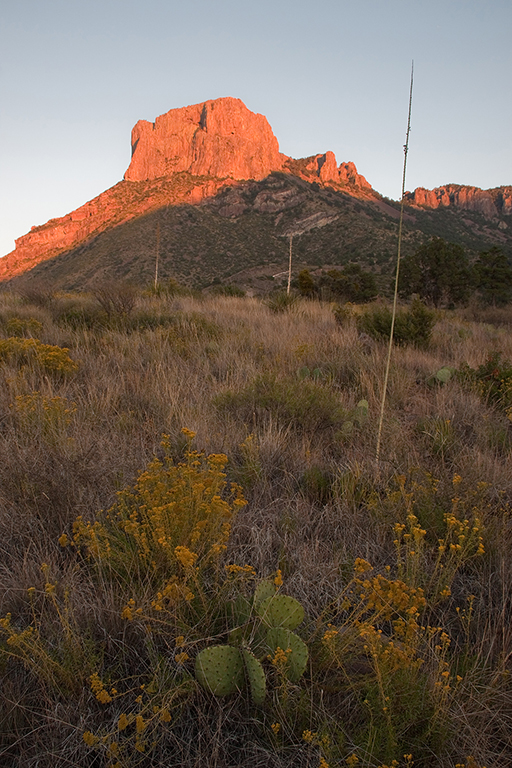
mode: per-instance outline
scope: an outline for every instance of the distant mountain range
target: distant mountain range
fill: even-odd
[[[202,289],[214,283],[234,283],[251,292],[265,292],[276,284],[274,276],[288,267],[289,237],[293,237],[294,267],[316,269],[339,266],[353,260],[365,264],[387,279],[392,270],[396,247],[399,204],[378,194],[350,161],[338,164],[332,151],[297,160],[280,153],[277,141],[266,118],[249,110],[239,99],[223,98],[171,111],[151,122],[139,121],[132,131],[132,159],[122,181],[66,216],[52,220],[16,240],[16,249],[0,260],[0,281],[24,282],[43,281],[62,289],[87,289],[105,280],[127,279],[142,285],[153,280],[157,255],[161,280],[170,277]],[[488,190],[451,184],[430,191],[420,188],[408,194],[404,227],[404,254],[434,235],[462,244],[471,255],[497,244],[512,258],[512,186]]]

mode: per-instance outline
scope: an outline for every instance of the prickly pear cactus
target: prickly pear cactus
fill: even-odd
[[[242,656],[238,648],[225,645],[219,645],[204,649],[197,655],[195,663],[195,672],[196,678],[203,688],[218,696],[223,696],[231,694],[243,688],[245,683],[244,664]]]
[[[246,675],[248,680],[252,698],[255,704],[261,705],[264,700],[266,692],[266,682],[265,673],[262,665],[249,649],[242,648],[242,654]]]
[[[295,629],[304,619],[304,610],[301,604],[293,598],[285,595],[275,594],[256,605],[256,612],[260,616],[264,623],[271,627],[282,627],[288,629]]]
[[[264,580],[257,585],[252,601],[241,595],[227,605],[227,617],[233,628],[229,635],[229,645],[219,645],[204,649],[196,656],[195,669],[196,677],[201,686],[218,697],[228,695],[244,688],[248,682],[251,697],[255,704],[262,704],[266,694],[266,681],[265,672],[260,660],[268,656],[269,649],[273,655],[279,647],[289,653],[285,673],[290,682],[298,682],[306,667],[308,656],[307,645],[292,631],[304,620],[304,610],[301,604],[293,598],[278,593],[275,583],[270,580]]]
[[[279,648],[286,651],[290,650],[287,663],[286,672],[287,677],[291,682],[298,683],[306,668],[308,657],[308,648],[301,638],[293,632],[287,629],[280,627],[273,627],[268,630],[267,635],[267,642],[269,647],[273,653]]]
[[[356,407],[354,410],[354,420],[360,427],[364,425],[368,417],[369,405],[367,399],[363,399],[358,402]]]

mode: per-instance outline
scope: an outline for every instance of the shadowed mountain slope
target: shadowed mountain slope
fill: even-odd
[[[296,161],[282,154],[266,118],[249,111],[239,99],[225,98],[170,111],[153,122],[139,121],[132,131],[132,159],[124,180],[66,216],[36,227],[16,241],[16,249],[0,261],[0,281],[46,280],[60,288],[84,289],[103,279],[126,279],[145,284],[153,278],[158,249],[159,277],[171,277],[201,288],[214,282],[235,282],[248,290],[263,291],[271,287],[270,277],[287,268],[289,236],[293,236],[295,268],[334,266],[357,260],[388,276],[396,248],[398,205],[379,196],[351,162],[338,164],[332,151]],[[425,189],[409,194],[405,223],[404,253],[409,252],[434,234],[462,244],[473,254],[496,243],[512,256],[512,231],[508,189],[484,191],[452,185],[428,193]]]

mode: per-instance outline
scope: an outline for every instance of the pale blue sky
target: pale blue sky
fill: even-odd
[[[487,188],[512,183],[512,0],[227,0],[0,0],[0,256],[13,249],[15,238],[53,217],[62,216],[121,180],[130,160],[130,132],[137,119],[151,120],[170,109],[222,96],[240,97],[250,109],[267,117],[284,153],[298,158],[333,149],[339,162],[351,160],[377,191],[396,200],[400,194],[411,59],[416,63],[407,188],[439,186],[451,182]]]

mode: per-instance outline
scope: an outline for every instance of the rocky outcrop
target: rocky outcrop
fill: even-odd
[[[222,98],[200,104],[172,110],[156,118],[154,124],[141,119],[132,130],[132,159],[124,178],[131,181],[139,181],[168,176],[183,170],[197,176],[211,176],[217,178],[230,178],[234,180],[251,179],[260,180],[276,170],[280,170],[287,158],[279,152],[278,142],[266,118],[262,115],[251,112],[238,98]]]
[[[451,207],[479,213],[489,218],[495,217],[499,215],[512,215],[512,186],[507,186],[484,190],[476,187],[450,184],[429,190],[420,187],[411,193],[406,193],[406,198],[409,203],[415,206],[437,209]]]
[[[331,150],[322,155],[320,154],[307,159],[306,170],[313,173],[322,181],[327,184],[331,183],[335,184],[350,185],[363,189],[367,189],[371,190],[371,186],[364,176],[358,174],[355,164],[353,162],[341,163],[338,167],[335,155]]]

